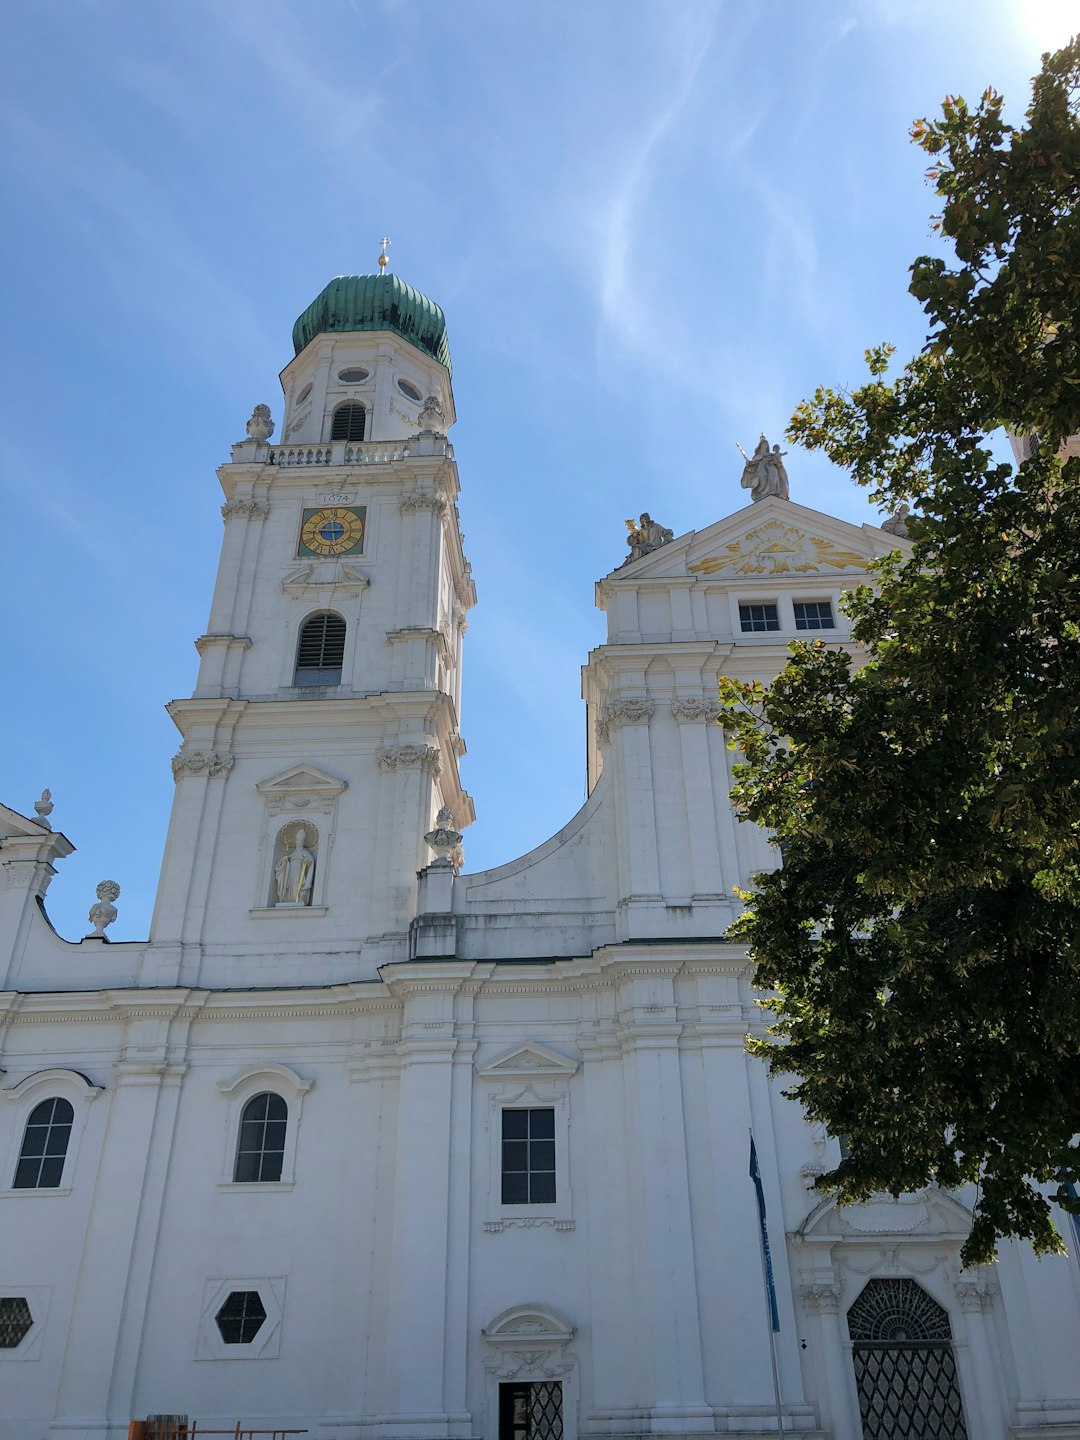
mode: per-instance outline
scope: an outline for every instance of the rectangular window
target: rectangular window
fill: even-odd
[[[795,601],[794,606],[795,624],[797,630],[819,630],[835,628],[830,601]]]
[[[503,1205],[524,1204],[554,1204],[556,1200],[554,1108],[502,1109],[502,1176],[501,1199]]]
[[[748,633],[753,632],[776,631],[780,629],[777,605],[771,602],[762,603],[739,603],[739,614],[741,630]]]

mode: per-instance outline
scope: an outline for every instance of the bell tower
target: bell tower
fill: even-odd
[[[415,908],[416,871],[431,859],[423,838],[444,806],[461,829],[475,817],[458,775],[461,646],[475,592],[460,538],[457,469],[447,432],[455,417],[447,330],[442,309],[385,269],[385,246],[378,275],[336,277],[302,313],[293,328],[294,355],[281,373],[285,410],[279,444],[269,406],[259,404],[218,475],[224,494],[221,557],[193,695],[168,706],[183,740],[173,763],[176,789],[152,928],[157,983],[208,984],[334,983],[373,977],[379,964],[407,956],[407,930]]]

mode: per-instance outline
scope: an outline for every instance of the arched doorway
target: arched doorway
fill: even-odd
[[[847,1324],[853,1347],[853,1358],[864,1440],[968,1440],[957,1378],[948,1313],[912,1279],[870,1279],[847,1313]]]

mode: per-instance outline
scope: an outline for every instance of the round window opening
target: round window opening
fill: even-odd
[[[345,368],[338,372],[338,380],[343,383],[350,384],[357,384],[367,380],[369,376],[369,371],[361,367]]]
[[[297,397],[295,403],[298,405],[302,404],[310,395],[312,391],[313,385],[309,382],[301,391]]]
[[[397,383],[401,393],[417,403],[421,403],[422,397],[418,389],[410,383],[400,378]]]

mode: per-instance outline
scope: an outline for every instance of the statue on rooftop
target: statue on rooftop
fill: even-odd
[[[94,929],[87,938],[106,939],[105,929],[116,920],[118,912],[113,902],[119,897],[121,887],[114,881],[106,880],[99,883],[96,888],[97,903],[91,907],[88,918]]]
[[[630,560],[635,560],[669,542],[673,539],[673,531],[653,521],[648,512],[643,512],[636,525],[631,518],[625,521],[628,533],[627,542],[631,549]]]
[[[753,454],[749,457],[740,445],[736,445],[745,460],[744,468],[740,483],[742,488],[751,489],[751,500],[756,502],[769,497],[789,499],[788,477],[782,458],[787,452],[781,452],[779,444],[772,445],[771,451],[766,436],[762,434]]]

